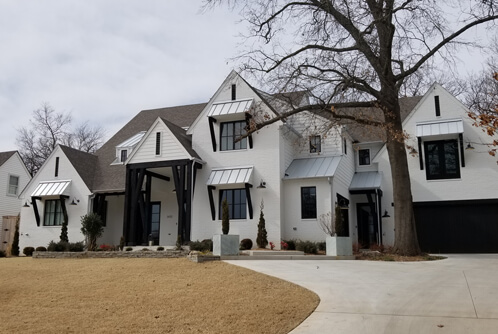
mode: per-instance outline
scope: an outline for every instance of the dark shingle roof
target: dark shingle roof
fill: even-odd
[[[162,117],[161,116],[162,121],[167,125],[170,130],[177,139],[192,157],[194,157],[200,159],[200,158],[196,152],[192,149],[192,140],[190,135],[187,135],[185,130],[180,127],[177,126],[166,119]]]
[[[1,166],[13,155],[18,151],[9,151],[7,152],[0,152],[0,166]]]
[[[62,145],[60,145],[61,150],[62,150],[78,173],[89,189],[92,189],[93,178],[95,171],[97,159],[97,156],[93,154],[84,152],[79,150]]]
[[[148,110],[144,110],[139,113],[122,128],[111,138],[95,153],[98,157],[93,184],[93,192],[116,191],[123,191],[125,187],[125,176],[126,170],[124,165],[110,165],[116,159],[116,146],[141,131],[147,131],[154,121],[159,117],[178,127],[189,127],[205,107],[206,103],[197,104],[166,108]]]

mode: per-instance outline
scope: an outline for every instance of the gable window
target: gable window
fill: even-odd
[[[458,149],[458,145],[457,140],[443,140],[439,141],[424,142],[426,166],[426,172],[427,180],[460,178],[460,171]]]
[[[60,200],[45,200],[44,216],[44,220],[43,225],[46,226],[61,226],[63,221],[63,213],[62,209],[61,202]]]
[[[58,177],[59,171],[59,157],[56,157],[55,166],[55,171],[54,176],[57,177]]]
[[[155,156],[160,155],[161,139],[161,134],[160,132],[156,132],[156,139]]]
[[[321,137],[318,135],[313,135],[315,136],[310,136],[309,142],[310,146],[310,153],[320,153],[321,151]]]
[[[246,219],[246,189],[226,189],[224,190],[220,190],[219,219],[222,219],[222,203],[225,198],[227,199],[229,210],[229,219]]]
[[[344,155],[347,155],[347,142],[346,138],[343,138],[343,151]]]
[[[310,219],[317,218],[316,199],[316,187],[301,187],[301,219]]]
[[[358,161],[360,166],[363,166],[370,165],[370,149],[359,149],[358,152]]]
[[[9,175],[9,182],[8,191],[8,195],[14,195],[14,196],[18,194],[19,182],[19,176]]]
[[[120,153],[120,162],[125,162],[127,158],[127,150],[121,150]]]
[[[221,151],[234,150],[247,149],[247,137],[239,138],[247,133],[245,129],[246,125],[246,121],[236,121],[234,122],[227,122],[221,123],[220,148]]]

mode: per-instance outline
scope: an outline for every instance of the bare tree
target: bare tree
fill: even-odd
[[[71,128],[72,120],[71,114],[57,113],[49,103],[44,103],[40,108],[33,111],[33,117],[30,121],[30,125],[19,128],[16,140],[19,152],[24,161],[29,172],[33,175],[36,173],[57,145],[61,144],[87,152],[93,152],[101,146],[104,136],[104,131],[100,126],[92,127],[86,122],[72,130]]]
[[[474,46],[474,42],[462,40],[462,34],[471,28],[484,23],[493,23],[497,18],[498,2],[486,0],[437,1],[433,0],[317,0],[287,1],[277,0],[255,0],[241,4],[228,0],[205,0],[206,7],[223,4],[240,8],[242,15],[249,27],[247,49],[240,56],[245,71],[253,74],[275,88],[276,92],[295,91],[306,91],[312,96],[310,105],[299,106],[254,126],[253,131],[302,111],[327,112],[332,119],[341,120],[347,119],[363,125],[381,127],[386,134],[386,145],[391,165],[395,211],[395,240],[394,251],[401,254],[411,255],[420,253],[416,230],[412,199],[411,188],[399,102],[400,90],[403,85],[413,79],[424,65],[433,69],[434,56],[438,55],[449,63],[456,63],[455,50],[459,45]],[[352,107],[378,107],[383,115],[381,120],[372,119],[349,113],[341,113],[342,109]],[[451,6],[459,11],[451,17],[451,11],[442,6]]]

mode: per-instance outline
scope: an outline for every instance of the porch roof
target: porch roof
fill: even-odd
[[[464,132],[463,127],[463,120],[460,118],[456,119],[452,119],[424,122],[419,122],[416,124],[417,132],[417,137],[432,136],[450,134],[456,134]]]
[[[63,195],[68,188],[72,180],[65,180],[63,181],[46,181],[40,182],[31,195],[31,197],[35,197],[54,196]]]
[[[252,166],[250,167],[237,167],[233,168],[213,169],[211,172],[206,185],[219,185],[240,184],[251,183],[253,168]]]
[[[297,159],[293,160],[287,169],[285,173],[284,180],[289,179],[313,178],[320,177],[330,177],[334,175],[337,168],[341,159],[341,156],[334,156],[330,157],[321,157],[311,158]]]
[[[374,171],[369,172],[359,172],[355,173],[351,182],[349,189],[350,193],[355,192],[367,190],[381,189],[381,185],[382,177],[381,173]]]

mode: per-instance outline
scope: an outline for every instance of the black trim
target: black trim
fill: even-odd
[[[214,201],[213,192],[216,188],[215,186],[209,185],[207,186],[208,192],[208,194],[210,205],[212,219],[214,222],[215,218],[215,206]]]
[[[236,86],[237,85],[233,84],[231,86],[231,99],[232,101],[236,100]]]
[[[153,177],[166,181],[170,181],[170,177],[159,174],[154,172],[146,171],[145,170],[145,174],[148,176]]]
[[[59,157],[56,157],[55,166],[55,175],[53,176],[58,177],[59,171]]]
[[[69,196],[61,195],[60,196],[61,208],[62,210],[64,221],[67,225],[69,222],[66,205],[65,204],[65,200],[69,198]]]
[[[435,95],[437,96],[434,96],[435,108],[435,112],[436,116],[440,116],[441,112],[440,111],[440,105],[439,96]]]
[[[252,115],[250,113],[246,112],[245,115],[246,127],[246,131],[249,131],[250,129],[250,120],[252,117]],[[253,140],[252,133],[251,133],[246,137],[248,137],[249,147],[251,150],[253,147]]]
[[[154,168],[161,167],[170,167],[186,165],[191,160],[187,159],[182,159],[180,160],[174,160],[160,161],[141,163],[129,164],[128,163],[127,168],[134,170],[135,169]]]
[[[156,139],[155,156],[160,155],[161,151],[160,149],[161,147],[161,132],[156,132]]]
[[[214,123],[216,123],[217,122],[215,118],[211,117],[208,117],[209,126],[210,130],[211,140],[212,144],[213,152],[216,152],[216,146],[217,148],[216,140],[216,136],[214,128]]]
[[[40,224],[40,218],[39,211],[37,205],[36,200],[41,200],[41,197],[31,197],[33,208],[37,225],[39,228]]]
[[[459,144],[461,160],[461,167],[465,167],[465,160],[464,151],[463,134],[461,133],[459,133]]]
[[[251,196],[250,189],[250,188],[254,187],[251,184],[247,183],[245,185],[246,194],[246,198],[249,212],[249,218],[252,219],[253,219],[253,209]]]
[[[420,170],[424,170],[424,164],[422,150],[422,141],[421,137],[418,137],[418,151],[420,166]]]

